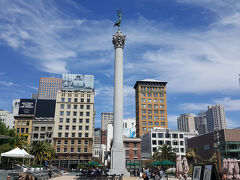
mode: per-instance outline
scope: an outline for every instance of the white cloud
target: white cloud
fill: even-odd
[[[177,118],[180,116],[178,115],[172,114],[168,114],[168,127],[171,129],[177,129]]]
[[[237,121],[231,120],[233,119],[226,118],[227,126],[228,129],[240,127],[239,122]]]
[[[216,105],[217,104],[221,104],[223,105],[225,110],[228,111],[239,111],[240,109],[240,99],[234,99],[227,97],[226,98],[220,99],[215,100]]]
[[[9,86],[7,87],[12,86],[14,85],[14,83],[6,81],[1,81],[0,79],[0,84],[5,86]]]

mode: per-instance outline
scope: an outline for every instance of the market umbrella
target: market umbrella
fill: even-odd
[[[228,172],[228,161],[225,157],[223,160],[223,166],[222,170],[224,174],[227,174]]]
[[[159,165],[175,165],[175,163],[169,160],[165,160],[160,162],[162,163]]]
[[[182,165],[182,161],[180,156],[177,156],[176,161],[176,177],[180,179],[181,177],[182,179],[182,172],[183,170]]]
[[[160,161],[154,161],[150,164],[153,165],[162,165]]]
[[[187,178],[188,177],[189,167],[186,157],[184,157],[183,160],[183,166],[184,178]]]
[[[95,165],[96,166],[101,164],[97,162],[89,162],[88,165],[90,165],[94,166]]]
[[[234,178],[239,179],[240,179],[239,173],[239,169],[238,160],[236,159],[233,160],[234,169],[234,173],[233,174]]]
[[[233,177],[233,172],[234,168],[233,159],[228,158],[228,176],[227,174],[228,179],[232,179]]]
[[[128,166],[139,166],[139,163],[127,163]]]

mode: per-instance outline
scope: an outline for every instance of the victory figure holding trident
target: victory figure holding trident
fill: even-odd
[[[120,29],[121,20],[122,18],[122,10],[121,9],[116,11],[119,18],[116,22],[113,27],[116,26],[118,26],[118,29]]]

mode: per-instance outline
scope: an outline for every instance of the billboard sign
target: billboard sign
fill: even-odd
[[[19,111],[19,115],[34,115],[35,105],[35,99],[20,99]]]
[[[93,75],[89,75],[73,74],[63,74],[62,77],[62,90],[73,91],[92,91],[94,88],[94,77]]]
[[[123,128],[123,135],[129,138],[135,138],[136,136],[136,128]]]

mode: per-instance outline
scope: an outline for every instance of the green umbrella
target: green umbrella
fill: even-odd
[[[126,165],[131,166],[139,166],[139,163],[129,163]]]
[[[89,162],[88,165],[96,165],[96,166],[101,164],[97,162]]]
[[[162,165],[160,161],[154,161],[150,164],[153,165]]]
[[[175,163],[169,160],[165,160],[160,162],[161,164],[159,165],[175,165]]]

